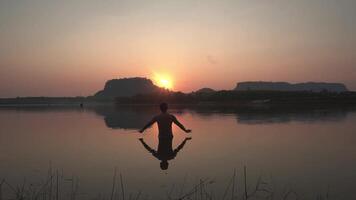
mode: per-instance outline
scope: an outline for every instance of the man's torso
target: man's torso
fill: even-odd
[[[174,117],[174,116],[168,113],[163,113],[161,114],[156,116],[155,118],[158,125],[159,133],[159,137],[162,138],[169,138],[173,137],[172,130],[172,125]]]

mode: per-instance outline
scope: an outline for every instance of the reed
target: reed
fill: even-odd
[[[95,197],[88,197],[79,192],[79,178],[72,175],[69,179],[64,178],[64,175],[59,173],[59,169],[54,169],[50,166],[46,178],[39,184],[30,184],[25,178],[21,184],[14,186],[9,183],[4,179],[0,179],[0,200],[68,200],[88,199],[99,200],[125,200],[128,196],[128,200],[144,200],[152,199],[146,194],[142,194],[142,190],[138,190],[137,193],[130,193],[126,194],[128,186],[124,182],[123,176],[120,172],[119,177],[116,167],[114,170],[110,192],[107,196],[99,194]],[[256,183],[252,186],[248,184],[247,166],[244,166],[242,176],[238,176],[237,170],[234,169],[224,191],[221,195],[214,193],[215,180],[208,178],[198,179],[196,184],[189,188],[185,189],[187,182],[185,175],[184,180],[180,185],[171,184],[173,185],[166,190],[166,197],[162,199],[175,200],[223,200],[227,199],[236,200],[289,200],[306,199],[290,188],[284,191],[278,193],[282,195],[275,195],[277,193],[269,183],[263,180],[261,176],[257,178]],[[331,200],[330,187],[328,186],[325,194],[318,194],[310,200]],[[64,189],[62,190],[65,186],[70,188],[69,194],[65,193]],[[11,192],[6,197],[4,195],[4,188]],[[224,184],[223,182],[218,184]]]

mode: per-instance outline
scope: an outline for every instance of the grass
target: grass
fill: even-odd
[[[304,196],[299,194],[292,189],[284,189],[284,191],[275,191],[273,185],[263,180],[260,175],[254,185],[249,185],[247,168],[245,165],[240,178],[238,175],[238,170],[235,169],[228,183],[219,183],[226,186],[224,192],[220,195],[214,192],[214,188],[218,184],[215,180],[209,178],[199,179],[196,184],[189,188],[185,189],[187,179],[186,175],[182,184],[178,187],[174,185],[161,193],[167,196],[161,199],[174,200],[298,200],[309,199]],[[0,179],[0,200],[10,199],[13,200],[68,200],[87,199],[80,195],[79,190],[79,179],[73,175],[71,178],[64,178],[63,174],[59,173],[58,169],[54,170],[50,164],[46,178],[39,184],[34,184],[28,183],[25,178],[22,184],[15,186],[10,184],[4,179]],[[96,197],[88,198],[95,200],[144,200],[153,199],[142,194],[140,190],[135,193],[126,193],[125,188],[127,188],[122,174],[118,174],[116,167],[113,174],[110,192],[106,195],[99,195]],[[317,194],[310,200],[330,200],[329,187],[325,194]],[[69,194],[61,190],[64,186],[69,187]],[[5,197],[3,192],[4,188],[10,191]],[[177,191],[175,194],[173,191]]]

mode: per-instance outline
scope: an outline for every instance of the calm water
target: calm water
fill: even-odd
[[[187,134],[175,127],[174,132],[173,148],[177,147],[187,136],[192,137],[169,163],[169,170],[161,171],[160,161],[147,151],[138,139],[142,137],[152,149],[157,149],[157,130],[155,126],[142,135],[134,131],[140,128],[157,112],[156,108],[148,107],[123,108],[95,107],[82,109],[66,107],[29,107],[25,108],[0,108],[0,177],[13,186],[20,185],[25,181],[27,185],[33,184],[33,188],[45,181],[50,168],[60,174],[60,199],[69,199],[73,180],[78,183],[76,199],[86,199],[103,198],[110,199],[114,169],[118,169],[116,186],[120,187],[119,174],[121,173],[127,200],[130,194],[134,196],[140,191],[142,196],[151,199],[166,199],[170,196],[177,197],[188,192],[201,180],[209,179],[210,183],[206,191],[220,200],[236,170],[236,194],[243,191],[242,179],[244,166],[247,166],[247,183],[251,192],[259,177],[269,185],[263,186],[274,190],[277,196],[293,190],[303,199],[316,199],[316,195],[329,193],[330,199],[356,199],[356,113],[343,110],[288,111],[247,111],[223,109],[175,109],[171,110],[185,126],[194,130],[191,134]],[[3,184],[2,190],[5,196],[11,197],[11,189]],[[121,196],[120,189],[115,194]]]

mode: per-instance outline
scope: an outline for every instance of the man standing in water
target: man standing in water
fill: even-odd
[[[144,142],[143,138],[139,139],[143,146],[156,158],[161,161],[160,164],[160,168],[163,170],[167,170],[169,165],[168,160],[172,160],[176,157],[178,153],[184,146],[187,141],[192,139],[189,137],[187,138],[175,149],[172,148],[173,133],[172,132],[172,123],[174,123],[184,131],[189,134],[191,131],[190,129],[186,129],[176,118],[174,115],[167,113],[168,106],[167,103],[161,103],[160,106],[161,113],[153,118],[147,125],[142,128],[139,132],[142,133],[149,127],[153,125],[157,121],[159,132],[159,142],[157,150],[155,150],[150,147]]]
[[[160,106],[161,114],[160,114],[156,116],[145,126],[138,132],[143,133],[145,130],[146,129],[151,126],[156,122],[157,122],[159,131],[159,138],[173,138],[172,127],[172,123],[174,123],[184,131],[187,133],[190,133],[191,131],[190,129],[186,129],[177,119],[174,115],[167,113],[168,107],[167,103],[161,103]]]

